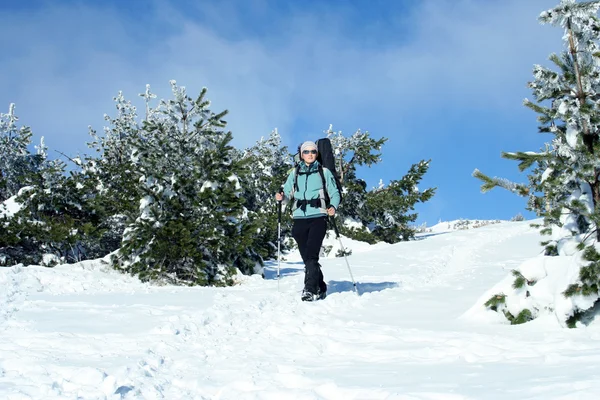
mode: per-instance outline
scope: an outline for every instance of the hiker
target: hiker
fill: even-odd
[[[302,301],[312,301],[326,298],[327,285],[324,281],[319,260],[319,255],[322,243],[326,233],[328,216],[334,216],[341,199],[341,195],[338,189],[334,176],[329,169],[321,167],[317,159],[318,155],[318,149],[316,143],[307,140],[300,147],[300,160],[297,166],[290,172],[283,188],[283,192],[276,194],[276,200],[280,201],[291,198],[293,222],[292,235],[297,243],[305,266],[304,288],[301,297]],[[330,204],[326,204],[328,198]]]

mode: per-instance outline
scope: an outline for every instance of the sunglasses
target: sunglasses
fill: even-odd
[[[306,155],[309,154],[317,154],[317,150],[304,150],[302,153]]]

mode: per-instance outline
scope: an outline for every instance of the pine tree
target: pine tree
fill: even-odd
[[[48,158],[47,149],[42,140],[41,145],[37,147],[36,158],[39,162],[35,170],[28,173],[29,185],[19,191],[16,200],[20,205],[20,210],[9,218],[5,218],[4,225],[5,229],[0,236],[0,251],[4,266],[19,263],[51,266],[61,263],[78,261],[87,258],[87,251],[81,242],[97,222],[91,209],[86,207],[86,203],[74,179],[66,173],[66,164],[60,160],[52,160]]]
[[[357,130],[350,137],[345,137],[341,131],[334,132],[331,125],[326,133],[331,140],[337,162],[336,167],[344,190],[342,207],[337,212],[337,219],[342,221],[348,219],[354,222],[354,226],[358,223],[366,226],[370,221],[366,211],[367,194],[368,190],[366,182],[357,176],[357,167],[362,166],[370,167],[381,161],[381,149],[388,138],[375,139],[370,137],[370,133]],[[354,239],[372,241],[366,229],[354,229]],[[338,224],[344,234],[349,234],[349,230],[345,228],[345,224]]]
[[[383,187],[370,191],[367,195],[367,202],[366,207],[370,213],[373,226],[372,235],[378,240],[390,243],[395,243],[401,240],[407,241],[414,238],[416,229],[411,226],[417,219],[417,213],[410,213],[418,202],[427,202],[435,193],[435,188],[430,188],[420,192],[418,185],[429,168],[430,160],[412,165],[407,174],[399,180],[392,180],[387,187]]]
[[[20,189],[30,184],[34,173],[40,165],[41,161],[39,155],[30,153],[28,147],[31,143],[32,133],[30,127],[26,126],[17,127],[18,118],[14,112],[15,108],[15,104],[10,104],[8,113],[4,114],[0,113],[0,203],[17,194]]]
[[[293,167],[292,158],[288,150],[287,146],[283,146],[280,134],[275,128],[267,139],[263,138],[239,156],[250,165],[250,172],[242,182],[244,190],[244,196],[248,210],[254,213],[255,223],[259,228],[255,235],[252,247],[263,259],[273,258],[278,250],[276,240],[278,236],[277,225],[277,209],[278,205],[274,197],[275,192],[280,191],[280,187]],[[291,218],[289,214],[284,212],[282,216],[282,237],[291,236],[288,226]],[[281,250],[288,249],[283,242]]]
[[[354,239],[374,243],[380,241],[395,243],[401,240],[408,240],[414,236],[415,230],[409,225],[417,219],[417,213],[408,213],[413,210],[416,203],[428,201],[435,194],[435,188],[427,189],[421,192],[417,186],[429,167],[429,161],[423,161],[412,166],[406,175],[397,180],[392,180],[387,187],[381,183],[379,188],[369,190],[365,181],[357,177],[357,166],[371,166],[381,161],[381,150],[388,138],[383,138],[376,140],[370,137],[370,133],[359,130],[349,137],[344,137],[341,132],[334,132],[331,125],[327,133],[335,149],[339,172],[344,190],[344,199],[336,218],[345,222],[351,220],[350,224],[340,224],[342,233]]]
[[[139,185],[139,181],[142,175],[136,164],[137,162],[136,153],[140,144],[144,140],[138,118],[136,107],[123,97],[123,93],[119,92],[113,100],[115,101],[116,114],[114,118],[105,114],[104,118],[107,123],[101,137],[91,127],[89,133],[93,140],[87,145],[94,153],[85,157],[80,166],[82,171],[78,178],[83,191],[90,194],[89,201],[99,218],[95,240],[86,246],[98,256],[103,256],[116,250],[120,247],[126,224],[136,219],[140,200],[142,195]],[[155,97],[147,87],[146,93],[141,95],[148,101]]]
[[[564,30],[565,49],[561,55],[552,54],[549,59],[555,64],[557,71],[536,64],[533,70],[534,80],[528,85],[532,90],[535,101],[525,100],[524,104],[539,114],[540,132],[552,135],[552,140],[539,152],[523,152],[503,153],[503,157],[519,161],[519,169],[523,171],[531,168],[527,184],[517,184],[496,178],[490,178],[476,170],[473,175],[484,181],[483,192],[499,186],[529,198],[528,208],[543,217],[542,234],[549,236],[549,240],[544,242],[547,256],[571,256],[578,250],[582,258],[578,277],[572,282],[564,282],[566,289],[562,292],[565,296],[587,298],[584,302],[573,301],[573,307],[565,316],[571,327],[599,299],[600,273],[596,248],[600,234],[600,165],[598,161],[600,146],[598,139],[600,124],[600,50],[597,43],[600,38],[600,21],[597,16],[600,2],[596,1],[578,3],[574,0],[562,0],[558,6],[542,13],[539,18],[541,23],[559,26]],[[525,322],[536,317],[541,310],[537,307],[518,312],[501,309],[512,322]],[[527,274],[516,269],[515,289],[522,289],[521,277]],[[529,296],[529,290],[518,290],[513,296]],[[523,313],[528,317],[519,319],[510,316]],[[554,304],[548,304],[545,308],[554,309]]]
[[[125,231],[122,246],[114,259],[116,267],[146,279],[161,279],[176,283],[208,285],[232,284],[236,268],[246,273],[253,272],[257,258],[251,248],[252,236],[257,228],[249,219],[240,183],[247,173],[245,162],[235,160],[235,151],[229,144],[232,138],[231,132],[224,131],[226,111],[216,114],[211,111],[203,89],[196,101],[187,95],[184,87],[180,87],[171,82],[174,99],[161,101],[159,106],[151,112],[144,123],[137,147],[131,155],[140,174],[142,197],[137,218],[128,225]]]

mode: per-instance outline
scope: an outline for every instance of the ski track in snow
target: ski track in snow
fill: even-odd
[[[411,400],[524,399],[600,399],[600,331],[592,325],[588,329],[564,330],[542,321],[512,328],[493,315],[474,322],[460,317],[482,294],[525,258],[538,254],[534,245],[539,239],[525,222],[436,235],[419,240],[355,254],[348,258],[362,296],[354,294],[344,259],[326,259],[322,262],[331,293],[325,301],[310,304],[299,301],[303,267],[292,257],[283,264],[279,293],[272,263],[265,280],[255,276],[232,288],[186,288],[154,287],[97,266],[92,262],[75,267],[17,267],[0,269],[0,323],[0,399],[394,399]]]

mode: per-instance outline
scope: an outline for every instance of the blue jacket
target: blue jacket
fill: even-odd
[[[297,192],[294,187],[296,167],[290,172],[284,186],[284,195],[292,202],[293,218],[296,219],[321,217],[327,215],[327,211],[325,203],[325,196],[323,190],[323,182],[318,170],[319,163],[316,161],[308,166],[302,160],[298,165],[300,166],[299,175],[297,180],[298,186]],[[323,167],[327,193],[330,198],[330,205],[337,209],[340,203],[341,197],[333,175],[329,169]],[[291,198],[293,192],[293,199]]]

